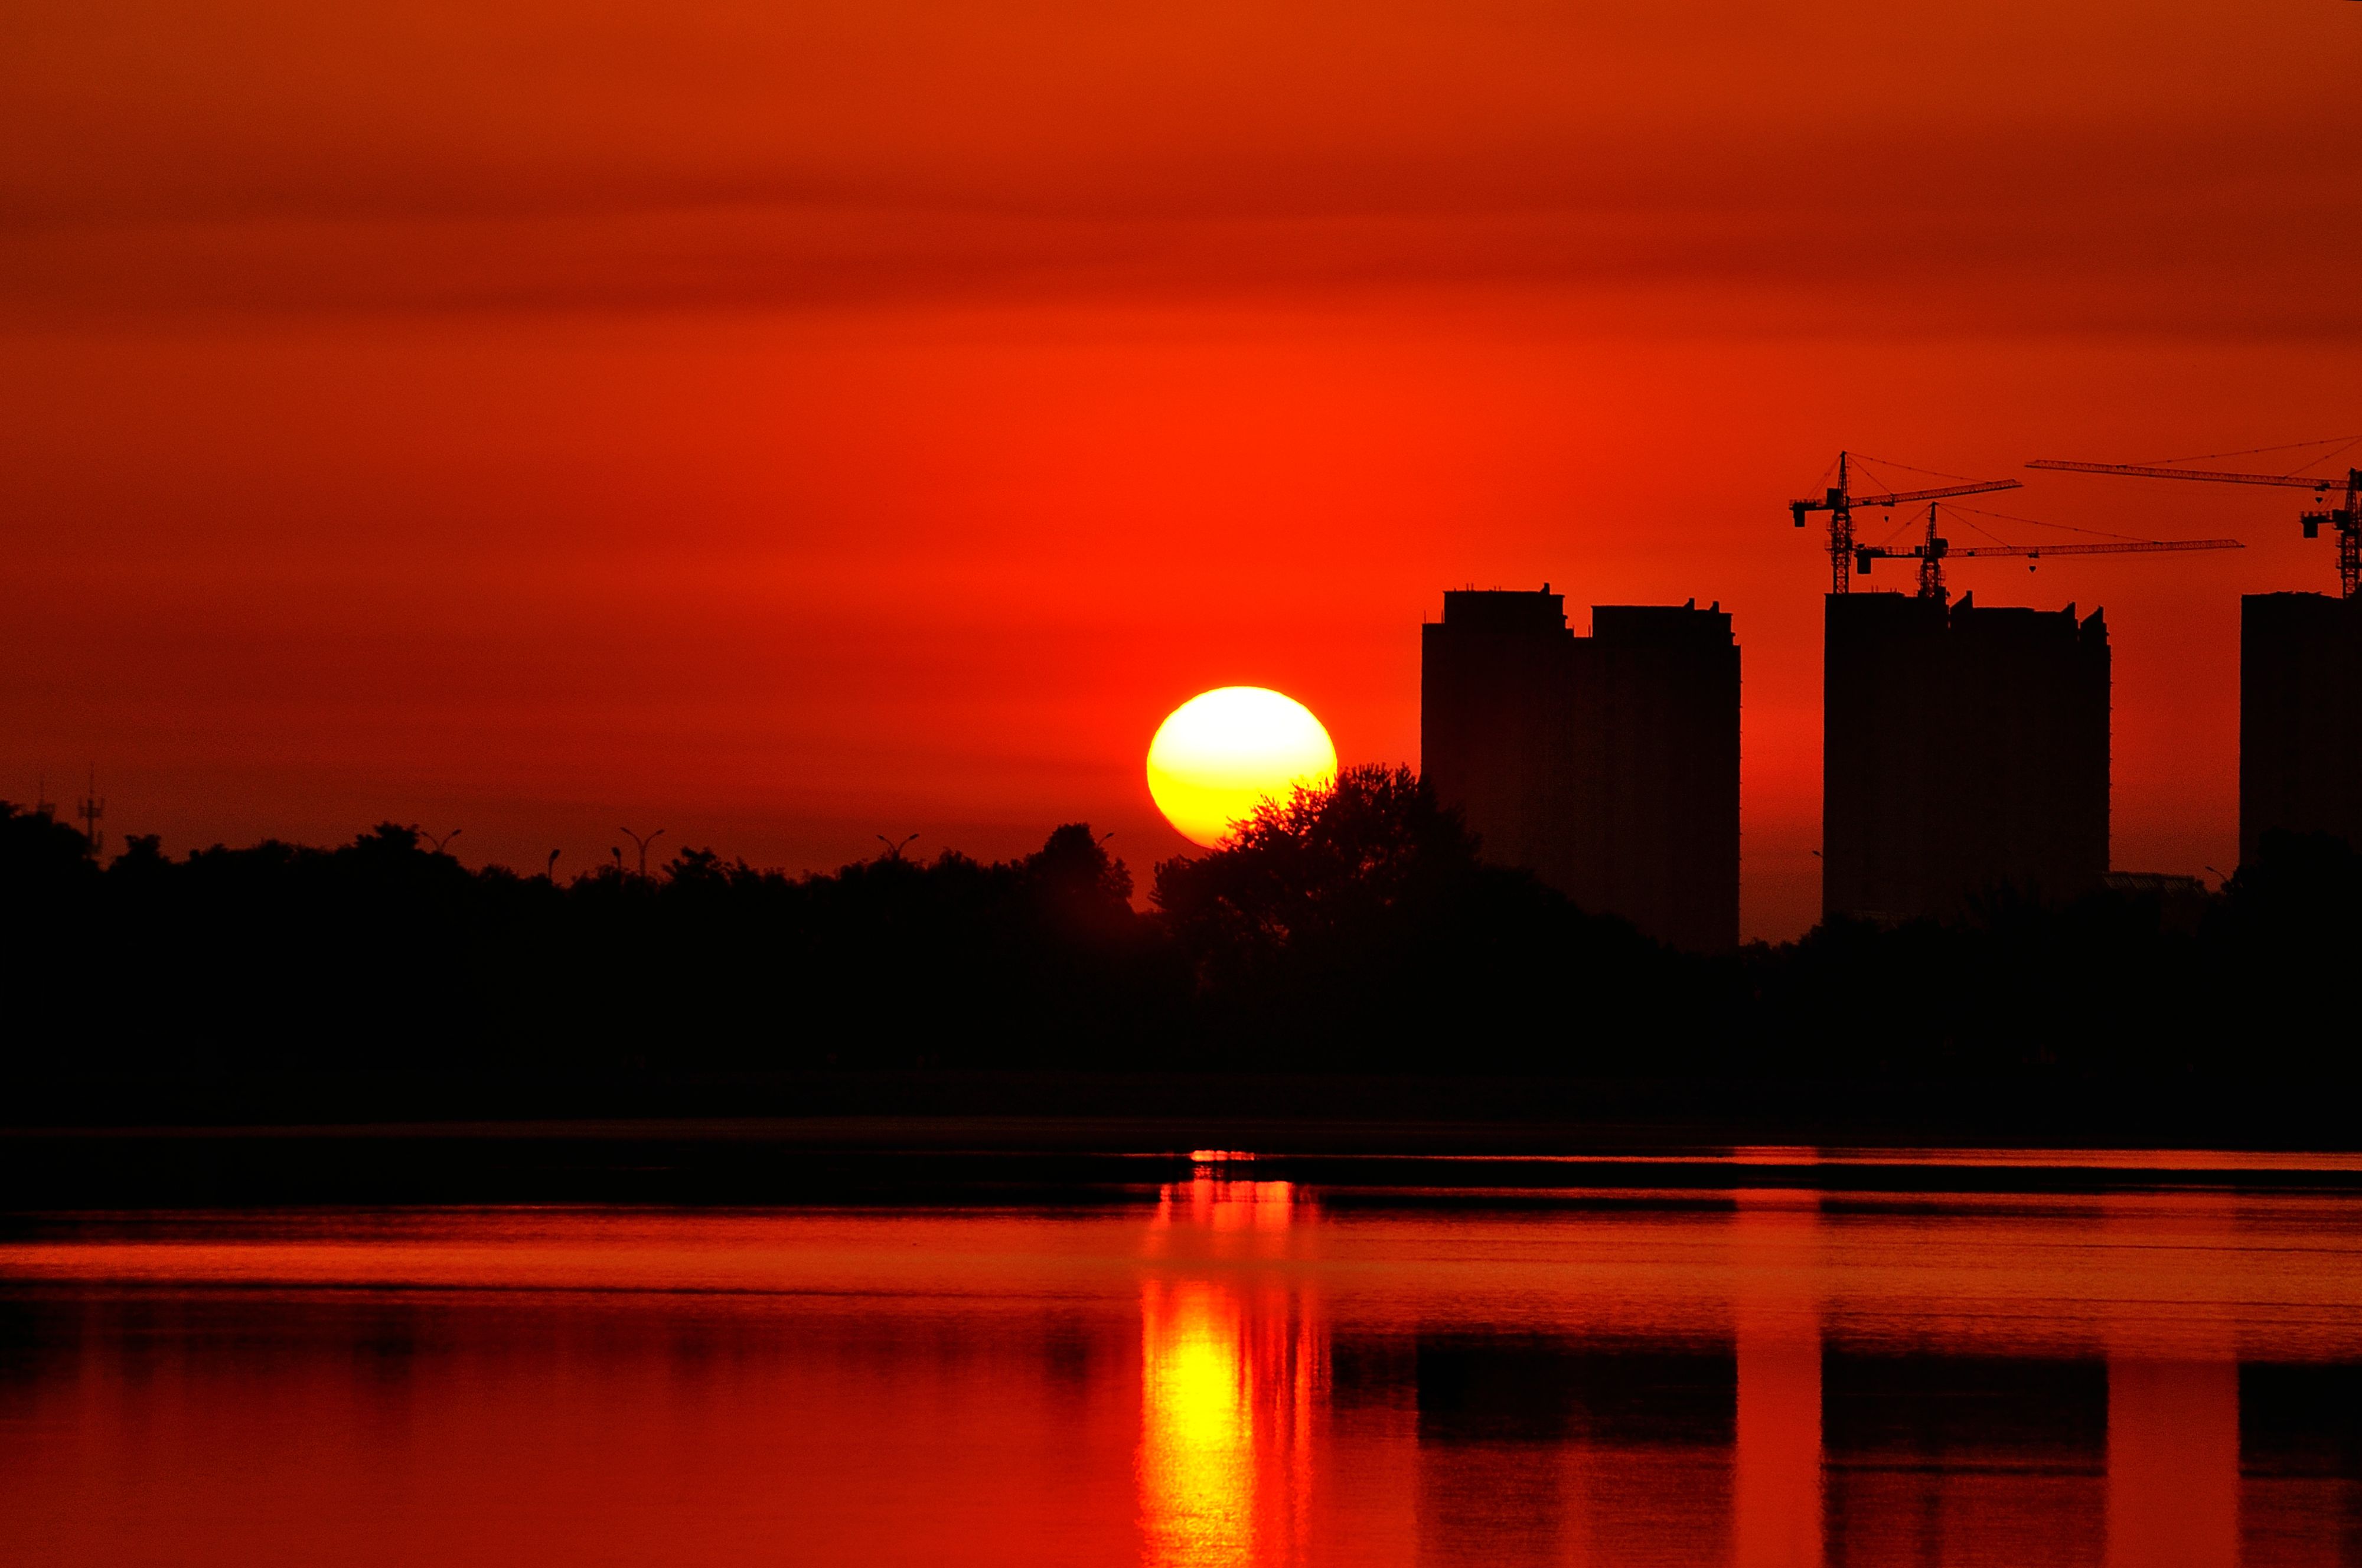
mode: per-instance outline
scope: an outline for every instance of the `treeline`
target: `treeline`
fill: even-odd
[[[1470,834],[1405,772],[1366,768],[1258,816],[1224,849],[1158,864],[1147,910],[1135,910],[1131,873],[1085,825],[1065,825],[1021,861],[884,858],[794,877],[689,849],[645,878],[613,866],[564,883],[494,867],[474,871],[390,823],[336,850],[272,843],[171,857],[142,838],[101,867],[75,831],[44,814],[0,805],[0,955],[6,963],[1,1071],[12,1081],[113,1075],[491,1073],[546,1083],[595,1074],[754,1075],[833,1069],[1232,1070],[1639,1077],[2100,1080],[2345,1084],[2353,1075],[2353,956],[2362,932],[2362,863],[2341,841],[2276,838],[2220,892],[2185,900],[2112,892],[2060,907],[1999,896],[1959,924],[1827,924],[1799,942],[1714,957],[1672,953],[1511,871],[1485,865]]]

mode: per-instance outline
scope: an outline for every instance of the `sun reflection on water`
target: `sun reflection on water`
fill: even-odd
[[[1179,1224],[1217,1231],[1250,1230],[1278,1231],[1289,1230],[1310,1206],[1295,1184],[1285,1180],[1257,1181],[1228,1179],[1201,1165],[1187,1183],[1169,1184],[1160,1188],[1156,1224],[1161,1228]]]
[[[1143,1415],[1140,1470],[1148,1562],[1198,1565],[1244,1563],[1253,1560],[1254,1434],[1237,1303],[1221,1288],[1198,1281],[1171,1287],[1151,1280],[1143,1294]]]
[[[1169,1266],[1142,1281],[1142,1415],[1138,1465],[1144,1562],[1170,1568],[1209,1568],[1299,1558],[1311,1479],[1310,1452],[1312,1407],[1326,1393],[1328,1348],[1303,1291],[1236,1275]],[[1168,1187],[1161,1193],[1151,1254],[1171,1254],[1175,1239],[1209,1241],[1209,1263],[1242,1255],[1226,1242],[1248,1241],[1245,1257],[1270,1256],[1269,1241],[1281,1240],[1309,1207],[1289,1182],[1228,1182],[1201,1168],[1190,1182]]]

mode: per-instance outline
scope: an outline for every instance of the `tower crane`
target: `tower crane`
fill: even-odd
[[[1805,527],[1808,512],[1825,511],[1829,513],[1827,547],[1831,558],[1833,594],[1849,593],[1851,572],[1862,552],[1854,544],[1851,513],[1855,507],[1892,508],[1895,506],[2018,488],[2021,482],[2014,480],[1967,482],[1947,486],[1862,495],[1849,494],[1849,466],[1850,454],[1841,451],[1837,465],[1837,483],[1820,497],[1793,501],[1790,505],[1795,527]]]
[[[1854,569],[1867,576],[1875,559],[1915,559],[1918,563],[1917,597],[1943,602],[1947,597],[1943,584],[1942,563],[1948,557],[2013,557],[2037,560],[2044,556],[2080,556],[2244,548],[2240,540],[2226,538],[2169,541],[2136,540],[2105,543],[2029,546],[1997,544],[1954,548],[1937,532],[1937,502],[1929,502],[1924,543],[1907,547],[1860,545],[1854,549]]]
[[[2337,545],[2337,565],[2343,598],[2352,601],[2362,591],[2362,469],[2349,469],[2343,478],[2292,475],[2265,475],[2160,467],[2047,459],[2030,462],[2026,467],[2040,469],[2259,485],[2314,490],[2318,500],[2330,491],[2343,491],[2343,503],[2300,514],[2304,538],[2316,538],[2324,523],[2334,529]]]

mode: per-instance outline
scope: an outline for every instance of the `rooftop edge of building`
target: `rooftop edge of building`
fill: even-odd
[[[2037,632],[2048,626],[2070,635],[2106,636],[2103,606],[2081,616],[2073,601],[2058,611],[2020,606],[1981,606],[1975,603],[1972,591],[1948,604],[1890,590],[1825,595],[1831,616],[1844,615],[1858,623],[1880,618],[1889,624],[1917,620],[1927,624],[1926,630],[1946,629],[1957,633],[1990,632],[2014,629]]]
[[[1446,590],[1442,624],[1457,629],[1501,633],[1566,633],[1564,595],[1551,591],[1548,582],[1539,591],[1491,589]]]
[[[2260,613],[2282,624],[2293,619],[2319,625],[2336,625],[2347,623],[2362,623],[2362,597],[2348,600],[2339,595],[2302,591],[2279,591],[2242,595],[2243,616]]]
[[[1717,600],[1708,609],[1698,609],[1694,599],[1682,605],[1593,605],[1593,640],[1610,645],[1675,644],[1727,646],[1734,643],[1730,614],[1721,610]]]
[[[1566,622],[1563,594],[1553,592],[1546,582],[1540,591],[1494,589],[1445,590],[1442,625],[1460,632],[1573,635]],[[1592,639],[1617,645],[1712,642],[1719,646],[1732,645],[1731,616],[1715,602],[1708,609],[1698,609],[1694,599],[1681,605],[1593,605]]]

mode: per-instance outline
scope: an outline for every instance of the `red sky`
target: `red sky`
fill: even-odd
[[[1136,871],[1183,847],[1148,801],[1140,760],[1163,713],[1211,685],[1275,685],[1323,715],[1348,760],[1416,761],[1418,629],[1447,585],[1556,585],[1573,603],[1720,599],[1745,647],[1745,927],[1792,935],[1816,910],[1820,551],[1784,515],[1842,445],[1951,472],[2004,475],[2037,455],[2148,460],[2358,431],[2362,6],[2341,0],[1879,6],[1855,0],[1388,5],[303,5],[262,4],[18,9],[0,50],[1,796],[60,795],[95,763],[113,832],[160,831],[170,849],[274,834],[332,841],[381,817],[463,829],[464,857],[584,869],[629,825],[789,867],[828,867],[907,832],[989,857],[1030,847],[1061,819],[1109,826]],[[2028,475],[1997,510],[2141,536],[2238,535],[2246,553],[1954,569],[1981,602],[2105,604],[2115,646],[2115,862],[2132,869],[2225,867],[2235,849],[2237,594],[2334,585],[2328,544],[2297,537],[2295,493]]]

